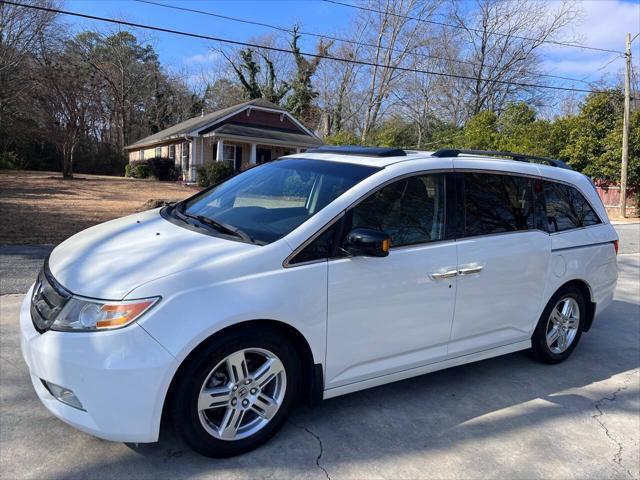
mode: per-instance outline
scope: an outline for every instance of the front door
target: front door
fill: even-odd
[[[236,146],[235,150],[234,167],[234,171],[236,172],[240,172],[242,168],[242,147],[240,146]]]
[[[347,212],[343,232],[348,232],[351,228],[366,227],[384,231],[390,235],[392,247],[388,256],[383,258],[361,257],[346,257],[328,260],[328,315],[326,385],[328,389],[420,366],[445,359],[453,315],[456,286],[455,270],[457,263],[455,242],[447,240],[445,229],[445,202],[446,174],[438,173],[404,178],[381,188]]]
[[[449,357],[454,357],[528,340],[539,316],[550,254],[550,238],[548,234],[538,229],[539,221],[536,212],[533,187],[535,181],[528,177],[492,173],[469,172],[460,174],[461,188],[464,192],[464,236],[458,240],[458,287],[455,315],[449,347]]]
[[[256,162],[258,165],[272,161],[271,160],[271,151],[270,149],[262,148],[257,148],[256,151]]]

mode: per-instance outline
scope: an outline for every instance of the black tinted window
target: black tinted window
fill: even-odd
[[[341,223],[339,220],[331,227],[321,234],[302,250],[293,258],[289,262],[290,265],[313,261],[325,259],[331,255],[336,234],[336,230],[340,228]]]
[[[445,174],[431,174],[402,179],[386,186],[368,197],[352,209],[349,216],[351,223],[349,230],[353,228],[363,227],[375,229],[386,232],[391,238],[391,247],[415,244],[444,239],[445,215]]]
[[[507,175],[476,173],[464,173],[465,235],[469,236],[499,233],[531,229],[535,228],[534,206],[531,182],[529,178]]]
[[[598,217],[582,194],[576,188],[566,185],[553,182],[544,182],[544,190],[546,202],[546,208],[548,227],[549,232],[555,232],[598,224],[600,221]]]

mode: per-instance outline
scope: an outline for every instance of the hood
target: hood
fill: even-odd
[[[116,300],[124,298],[130,291],[144,283],[168,275],[258,247],[253,245],[199,233],[174,224],[162,218],[158,210],[152,210],[118,219],[94,226],[71,237],[54,249],[49,259],[50,271],[58,282],[74,294],[90,297]]]

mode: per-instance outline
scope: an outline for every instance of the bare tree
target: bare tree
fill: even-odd
[[[439,7],[439,2],[425,2],[421,0],[369,0],[370,11],[365,11],[359,21],[369,23],[368,31],[373,34],[366,42],[375,46],[367,48],[368,58],[376,65],[371,68],[366,98],[365,117],[360,139],[365,141],[371,130],[375,127],[384,105],[396,84],[407,73],[396,67],[411,66],[415,61],[415,53],[427,45],[429,24],[408,18],[426,19]]]
[[[31,77],[30,70],[33,63],[33,56],[42,37],[47,35],[52,27],[55,18],[55,14],[2,3],[0,7],[0,136],[1,142],[0,151],[4,151],[7,147],[7,143],[14,143],[16,138],[26,134],[26,128],[15,128],[17,123],[21,123],[30,94],[34,87]],[[55,7],[57,3],[52,0],[30,0],[22,3],[48,7]]]
[[[500,111],[504,103],[525,95],[532,97],[539,93],[535,88],[496,82],[503,81],[522,83],[540,83],[540,78],[535,75],[540,72],[539,48],[547,41],[559,39],[560,35],[564,34],[568,25],[576,18],[577,12],[574,2],[564,0],[551,3],[541,0],[475,0],[475,8],[470,9],[466,6],[452,0],[451,17],[465,45],[461,50],[459,59],[468,62],[462,65],[458,64],[455,68],[475,80],[465,82],[465,96],[469,115],[474,115],[485,109]]]
[[[328,61],[322,63],[318,71],[319,96],[322,119],[321,131],[325,137],[348,130],[356,130],[357,117],[363,112],[362,93],[360,83],[360,76],[363,70],[363,66],[357,63]],[[350,41],[341,43],[333,54],[337,57],[348,60],[358,60],[364,47],[361,43],[367,26],[367,23],[358,23],[357,28],[352,29],[349,33]]]
[[[131,131],[132,124],[138,123],[134,118],[139,102],[151,92],[157,91],[160,66],[156,53],[145,40],[140,40],[129,31],[119,31],[107,33],[89,31],[77,35],[73,40],[74,48],[86,63],[91,66],[104,83],[104,89],[110,93],[104,99],[109,105],[108,110],[110,114],[109,123],[117,131],[113,143],[120,152],[135,138],[147,133],[146,127],[143,131]]]
[[[39,86],[33,93],[38,107],[36,111],[42,132],[51,143],[55,145],[62,159],[62,168],[63,178],[72,179],[76,150],[90,122],[90,116],[95,106],[99,82],[90,66],[84,63],[65,39],[41,38],[39,51],[36,57],[39,67],[36,73]]]

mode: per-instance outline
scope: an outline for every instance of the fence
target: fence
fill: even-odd
[[[609,214],[615,216],[619,216],[620,194],[620,187],[616,185],[599,184],[595,186],[597,192],[604,204]],[[638,216],[639,212],[638,203],[638,192],[633,189],[627,188],[627,216]]]

